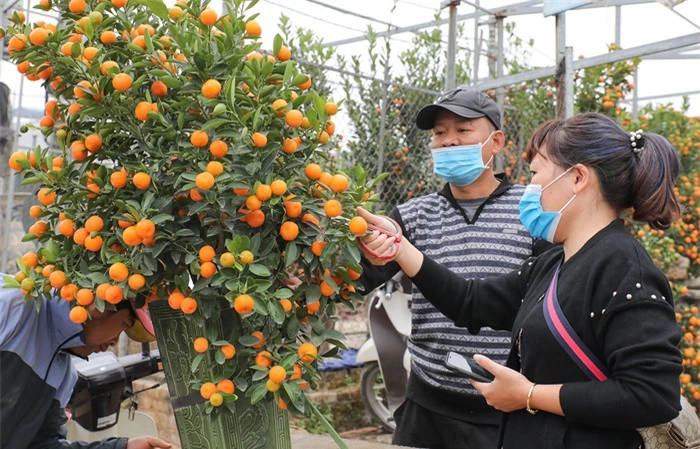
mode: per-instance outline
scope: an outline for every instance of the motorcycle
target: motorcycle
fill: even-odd
[[[362,344],[357,353],[356,361],[364,364],[361,376],[361,394],[368,412],[380,422],[387,431],[393,432],[396,426],[393,416],[394,412],[404,401],[408,376],[410,372],[410,357],[407,347],[408,338],[411,331],[411,281],[401,272],[371,293],[368,304],[368,323],[370,338]]]
[[[98,441],[110,437],[123,437],[158,436],[155,421],[149,415],[137,411],[138,405],[137,395],[147,390],[133,391],[133,381],[161,371],[163,367],[158,350],[150,351],[148,344],[144,342],[142,353],[118,357],[110,351],[91,355],[88,360],[74,359],[78,377],[72,396],[67,408],[69,419],[67,426],[69,441]],[[156,388],[161,384],[157,384],[147,389]]]

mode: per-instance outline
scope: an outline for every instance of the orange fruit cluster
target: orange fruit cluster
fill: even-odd
[[[217,367],[222,366],[282,397],[279,404],[295,403],[282,385],[293,381],[304,389],[315,375],[318,351],[312,343],[297,344],[321,315],[353,299],[359,268],[354,245],[368,227],[354,209],[368,200],[370,182],[358,168],[352,175],[322,170],[335,164],[328,156],[337,143],[332,117],[339,112],[338,104],[312,92],[313,81],[296,65],[289,47],[276,38],[272,49],[252,51],[264,31],[257,20],[233,14],[221,14],[213,7],[200,8],[180,0],[158,16],[141,2],[69,0],[61,2],[40,1],[40,8],[59,12],[59,25],[25,22],[17,13],[7,39],[10,56],[25,79],[42,82],[52,96],[46,103],[37,127],[46,136],[54,136],[61,154],[47,148],[11,154],[9,164],[18,174],[37,182],[37,203],[29,212],[34,220],[27,237],[38,241],[40,249],[23,255],[12,283],[30,299],[39,300],[42,293],[55,289],[59,300],[71,302],[69,319],[80,324],[90,319],[90,308],[128,300],[141,305],[159,299],[203,328],[200,336],[187,344],[192,355]],[[229,342],[210,328],[223,299],[229,302],[248,340]],[[234,383],[220,372],[197,382],[202,396],[215,408],[232,399]],[[252,381],[254,364],[269,370],[267,379]],[[171,24],[188,33],[187,39],[174,38]]]

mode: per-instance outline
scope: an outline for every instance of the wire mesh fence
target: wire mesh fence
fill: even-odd
[[[418,129],[415,123],[416,117],[421,108],[434,102],[443,92],[403,83],[401,75],[394,75],[386,68],[381,78],[328,65],[322,65],[302,60],[309,72],[320,76],[314,84],[323,96],[343,100],[342,112],[334,118],[339,133],[337,150],[333,153],[336,169],[351,170],[358,164],[374,176],[384,173],[389,175],[377,187],[381,209],[387,212],[410,199],[435,192],[441,188],[443,182],[433,174],[433,162],[430,146],[431,132]],[[555,115],[554,88],[548,78],[526,84],[505,88],[500,100],[495,90],[487,92],[496,101],[502,103],[502,130],[506,137],[506,144],[496,159],[495,168],[496,173],[505,172],[513,181],[524,183],[527,178],[527,163],[522,156],[530,134],[539,124]]]

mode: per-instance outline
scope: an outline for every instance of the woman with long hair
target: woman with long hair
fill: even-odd
[[[533,235],[561,245],[526,261],[518,271],[487,279],[465,280],[429,259],[408,242],[394,235],[395,228],[389,219],[360,210],[375,230],[361,240],[367,257],[379,265],[395,259],[421,292],[444,314],[476,334],[483,326],[511,330],[513,344],[505,367],[481,355],[473,359],[495,377],[490,383],[472,382],[492,406],[505,412],[499,447],[510,448],[640,448],[642,438],[635,429],[671,421],[680,411],[680,390],[681,356],[677,347],[680,337],[668,281],[636,239],[625,229],[621,214],[631,209],[633,219],[648,223],[653,229],[667,229],[682,211],[672,190],[681,169],[676,151],[664,137],[651,133],[627,133],[611,119],[599,114],[581,114],[568,119],[547,121],[536,130],[527,147],[532,179],[520,202],[520,219]]]

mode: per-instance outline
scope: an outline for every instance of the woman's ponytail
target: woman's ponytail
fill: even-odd
[[[681,207],[674,193],[674,187],[682,169],[677,152],[667,139],[660,135],[652,133],[644,133],[639,142],[639,149],[634,149],[634,157],[638,157],[639,161],[636,165],[630,193],[632,205],[634,209],[633,218],[642,222],[646,222],[654,229],[662,230],[669,228],[674,221],[681,215]]]

